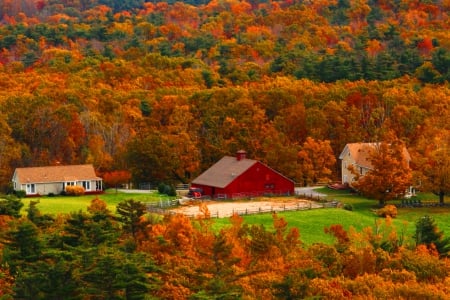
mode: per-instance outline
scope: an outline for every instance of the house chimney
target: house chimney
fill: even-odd
[[[236,152],[236,159],[239,161],[246,158],[246,151],[242,150],[240,150]]]

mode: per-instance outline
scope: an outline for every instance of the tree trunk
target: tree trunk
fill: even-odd
[[[440,190],[438,196],[439,194],[439,201],[440,205],[443,205],[444,203],[444,196],[445,194],[443,190]]]

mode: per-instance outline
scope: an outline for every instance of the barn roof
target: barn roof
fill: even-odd
[[[216,187],[220,188],[224,188],[230,184],[234,179],[242,174],[246,171],[252,166],[258,162],[255,160],[245,158],[239,160],[234,157],[229,156],[225,156],[220,160],[192,181],[193,184],[204,185]]]
[[[24,183],[32,183],[65,182],[69,181],[90,180],[101,180],[101,178],[97,176],[94,169],[92,165],[88,164],[83,165],[77,165],[55,166],[36,167],[20,168],[15,169],[15,175],[19,182]]]

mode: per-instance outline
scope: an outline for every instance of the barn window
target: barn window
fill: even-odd
[[[269,184],[265,184],[265,189],[274,189],[275,188],[275,184],[271,183]]]

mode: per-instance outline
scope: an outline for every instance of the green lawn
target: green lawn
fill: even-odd
[[[347,230],[352,227],[358,231],[368,227],[374,228],[377,221],[384,221],[373,212],[377,209],[378,202],[344,191],[337,191],[326,188],[321,188],[317,191],[327,195],[327,198],[352,205],[353,211],[332,208],[278,213],[278,215],[285,218],[290,227],[296,227],[299,229],[302,242],[308,245],[318,242],[330,243],[333,242],[332,237],[324,232],[324,228],[334,224],[341,224]],[[439,229],[450,235],[450,207],[423,207],[419,208],[399,208],[397,218],[393,220],[393,225],[398,232],[406,230],[406,234],[411,237],[414,233],[415,229],[415,222],[421,217],[425,215],[430,215],[435,219]],[[272,216],[269,214],[255,215],[244,216],[245,223],[250,224],[262,224],[267,228],[272,228]],[[217,229],[230,224],[228,219],[219,219],[215,221],[215,228]],[[419,196],[423,199],[438,201],[436,196],[429,194]],[[450,199],[446,198],[446,201],[450,203]]]
[[[141,193],[129,193],[117,192],[114,190],[107,190],[104,194],[96,195],[72,196],[59,196],[51,197],[45,196],[37,198],[25,198],[21,200],[24,204],[23,210],[25,211],[28,207],[30,201],[39,201],[37,207],[42,213],[46,213],[56,215],[60,213],[68,213],[81,210],[85,212],[91,201],[97,197],[106,202],[108,207],[112,212],[116,212],[116,205],[120,202],[130,199],[143,202],[154,202],[167,200],[170,198],[165,195],[162,195],[157,192]]]
[[[297,227],[300,232],[301,240],[308,245],[318,242],[332,243],[333,239],[328,235],[324,233],[324,228],[334,224],[341,224],[347,230],[352,227],[359,231],[367,227],[374,227],[376,221],[380,219],[374,212],[379,202],[346,192],[331,190],[327,188],[321,188],[317,190],[327,195],[327,199],[333,200],[352,205],[353,211],[332,208],[301,211],[283,212],[277,213],[286,219],[290,227]],[[415,229],[415,222],[424,215],[430,215],[435,219],[438,226],[446,235],[450,235],[450,207],[443,207],[399,208],[397,218],[392,222],[398,231],[403,230],[406,223],[408,236],[412,236]],[[55,215],[59,213],[68,213],[81,210],[85,211],[96,195],[89,195],[85,196],[73,197],[66,196],[31,198],[23,198],[24,214],[31,200],[39,201],[38,208],[41,212]],[[117,203],[129,199],[144,202],[155,202],[167,200],[170,198],[157,192],[147,193],[117,193],[112,189],[103,194],[97,196],[106,202],[110,211],[115,212]],[[272,229],[272,216],[267,214],[244,216],[244,221],[248,224],[263,224],[267,229]],[[229,226],[230,222],[228,218],[214,220],[214,229],[218,230],[225,226]],[[428,200],[437,201],[437,197],[430,194],[419,194],[420,200]],[[445,202],[450,203],[448,196]]]

